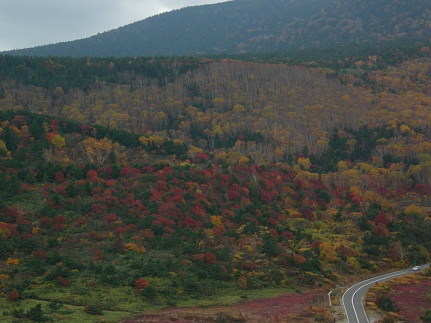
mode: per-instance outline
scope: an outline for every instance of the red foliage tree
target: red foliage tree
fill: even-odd
[[[105,220],[109,222],[113,222],[116,221],[117,217],[116,215],[112,213],[113,214],[110,214],[106,216],[105,215]]]
[[[341,257],[346,259],[352,256],[354,253],[351,249],[343,245],[340,245],[335,249],[336,251]]]
[[[58,279],[58,283],[60,287],[67,287],[71,285],[71,281],[69,279],[65,279],[61,276],[58,276],[57,281]]]
[[[19,115],[17,115],[13,118],[12,123],[17,126],[22,126],[27,124],[27,117],[25,116]]]
[[[412,190],[418,194],[423,195],[431,194],[431,187],[430,185],[422,184],[416,184]]]
[[[111,179],[110,179],[106,181],[105,184],[107,187],[114,187],[116,184],[115,180]]]
[[[204,262],[205,258],[205,254],[204,253],[201,253],[193,255],[193,258],[198,261],[200,262]]]
[[[288,240],[294,240],[295,238],[294,234],[292,232],[288,231],[284,231],[281,235]]]
[[[272,238],[274,238],[278,237],[278,232],[276,230],[272,229],[271,230],[270,228],[269,233]]]
[[[213,265],[217,263],[217,259],[215,255],[211,252],[207,252],[205,255],[205,262],[209,264],[209,265]]]
[[[294,260],[295,264],[299,265],[305,263],[307,260],[304,256],[297,254],[294,256]]]
[[[186,217],[184,220],[180,221],[179,220],[178,226],[181,228],[191,227],[189,228],[195,227],[199,228],[202,227],[203,223],[200,221],[198,221],[190,217]]]
[[[261,189],[261,196],[264,202],[268,203],[272,201],[278,194],[275,190],[271,190],[271,191]]]
[[[41,218],[40,221],[39,220],[41,226],[46,227],[50,226],[52,224],[53,220],[53,219],[47,216],[45,216]]]
[[[15,289],[7,295],[6,300],[9,301],[15,301],[19,299],[20,297],[20,293]]]
[[[214,236],[222,236],[226,231],[225,227],[222,225],[217,225],[219,226],[214,226],[212,229]]]
[[[141,172],[137,169],[133,167],[129,166],[124,166],[120,171],[120,175],[123,177],[127,177],[138,176],[140,173]]]
[[[140,278],[136,280],[134,284],[135,286],[138,290],[142,290],[146,288],[146,287],[150,285],[150,282],[146,279],[144,278]]]
[[[240,197],[240,192],[236,190],[233,188],[231,188],[228,192],[228,199],[231,200],[235,200]]]
[[[55,119],[51,119],[50,122],[50,127],[53,132],[57,132],[58,131],[59,121],[60,120],[53,118]]]
[[[389,221],[385,213],[383,212],[379,212],[375,218],[374,217],[374,221],[376,225],[381,224],[387,226]]]
[[[250,271],[254,270],[256,266],[254,262],[251,261],[247,261],[243,263],[242,266],[244,269],[245,270]]]
[[[89,170],[86,175],[89,180],[92,181],[96,180],[98,178],[98,174],[97,171],[93,170]]]
[[[385,224],[380,223],[379,224],[373,227],[371,231],[374,234],[378,236],[389,236],[389,231]]]
[[[63,173],[64,172],[58,171],[55,176],[55,180],[59,182],[63,182],[65,179],[65,177]]]

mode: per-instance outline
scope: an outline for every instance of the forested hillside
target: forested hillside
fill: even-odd
[[[15,55],[59,56],[107,56],[140,56],[208,54],[262,53],[299,49],[311,49],[368,44],[407,43],[414,44],[418,42],[429,45],[431,16],[430,6],[428,0],[417,0],[413,1],[397,0],[366,1],[362,0],[348,1],[344,0],[235,0],[212,5],[190,7],[162,14],[84,39],[68,42],[8,52]]]
[[[8,322],[14,319],[91,321],[96,314],[111,322],[148,309],[214,303],[220,295],[239,301],[258,291],[275,289],[281,292],[300,292],[310,286],[329,289],[355,276],[429,261],[431,248],[430,225],[431,189],[431,61],[429,48],[423,47],[408,51],[395,47],[383,54],[376,50],[365,55],[333,55],[330,60],[319,62],[320,52],[312,59],[289,64],[289,60],[253,61],[180,58],[93,59],[0,57],[0,288],[1,320]],[[327,307],[314,301],[313,305],[294,314],[297,319],[333,322]]]

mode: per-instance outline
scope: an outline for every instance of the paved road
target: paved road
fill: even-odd
[[[363,299],[368,289],[373,285],[378,282],[384,281],[395,277],[402,276],[407,274],[416,273],[411,268],[403,270],[371,278],[356,284],[352,286],[343,294],[342,299],[342,304],[344,308],[346,317],[348,323],[369,323],[369,321],[364,308]],[[429,265],[422,265],[421,268],[427,267]]]

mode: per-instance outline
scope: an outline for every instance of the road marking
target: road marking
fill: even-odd
[[[348,323],[350,323],[349,317],[345,306],[344,297],[348,291],[358,285],[362,284],[364,282],[368,282],[367,283],[363,285],[356,290],[353,294],[351,298],[352,307],[356,318],[356,321],[360,323],[359,319],[354,303],[354,298],[357,292],[363,288],[364,287],[382,280],[385,280],[408,273],[410,271],[401,271],[403,272],[398,272],[394,274],[386,276],[387,275],[376,277],[378,278],[372,279],[374,278],[368,279],[372,281],[370,281],[366,280],[362,282],[356,284],[346,290],[342,297],[342,305],[343,305]],[[364,305],[361,299],[361,305],[368,323],[369,323],[369,321],[365,311]]]
[[[354,292],[352,296],[352,305],[357,321],[358,323],[359,321],[358,315],[354,304],[354,302],[355,294],[360,290],[366,286],[370,285],[382,280],[386,280],[391,278],[394,277],[408,273],[408,271],[404,271],[402,272],[401,272],[387,276],[382,277],[384,278],[379,278],[371,281],[363,285]],[[369,323],[368,317],[366,314],[363,302],[361,301],[361,305],[368,323]]]

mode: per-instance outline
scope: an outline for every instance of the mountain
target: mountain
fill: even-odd
[[[138,58],[0,57],[0,322],[149,322],[187,321],[226,322],[262,321],[333,322],[333,307],[327,306],[327,292],[332,289],[331,303],[340,304],[341,288],[362,277],[429,262],[431,247],[431,118],[431,51],[422,47],[413,55],[393,49],[384,55],[374,52],[365,58],[343,56],[344,66],[337,69],[320,68],[313,58],[313,67],[246,61],[189,57]],[[428,295],[417,287],[430,285],[409,278],[409,288],[425,302],[410,305],[409,320],[395,294],[391,307],[380,308],[388,317],[397,305],[399,320],[418,322]],[[397,291],[381,286],[366,304],[375,307]],[[253,299],[283,294],[282,299],[261,301],[257,305]],[[413,276],[431,279],[431,270],[423,270]],[[219,315],[222,304],[236,306],[231,315],[223,305],[223,316]],[[389,65],[391,55],[398,57],[396,64]],[[213,317],[202,314],[203,308],[211,310]],[[144,311],[137,319],[128,316]]]
[[[191,7],[165,13],[84,39],[26,49],[4,52],[13,55],[55,56],[143,56],[204,54],[208,55],[250,53],[260,53],[300,49],[308,49],[334,47],[356,44],[373,43],[428,41],[431,37],[431,12],[428,0],[385,0],[375,1],[353,0],[235,0],[217,4]]]

